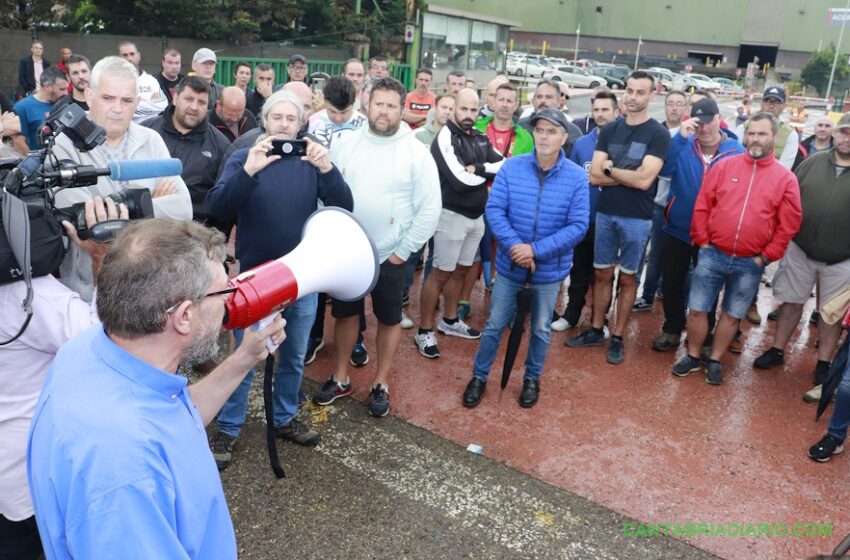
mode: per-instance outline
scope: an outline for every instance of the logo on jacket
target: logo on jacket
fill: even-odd
[[[203,156],[211,159],[212,155],[211,152],[207,151],[202,151],[201,154]]]

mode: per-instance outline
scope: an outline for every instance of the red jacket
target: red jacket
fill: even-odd
[[[711,244],[724,253],[734,256],[753,256],[761,254],[770,261],[777,261],[783,256],[791,239],[797,234],[801,224],[802,214],[798,181],[793,173],[780,164],[773,156],[754,160],[747,152],[720,160],[704,177],[702,187],[697,198],[691,224],[691,238],[695,245]]]

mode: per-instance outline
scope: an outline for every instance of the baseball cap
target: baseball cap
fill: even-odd
[[[201,63],[210,61],[217,62],[217,58],[215,52],[208,48],[201,48],[196,51],[193,56],[193,62],[197,62]]]
[[[560,110],[552,108],[546,108],[538,111],[530,118],[530,123],[533,127],[539,119],[545,120],[557,126],[561,126],[566,133],[568,131],[568,127],[566,118]]]
[[[778,98],[782,102],[786,102],[786,94],[783,88],[775,86],[771,86],[766,89],[763,94],[762,99],[766,100],[769,98]]]
[[[288,65],[292,65],[296,62],[301,62],[305,64],[307,64],[307,60],[305,56],[298,54],[296,54],[291,56],[288,60]]]
[[[719,108],[716,102],[710,98],[703,98],[696,102],[693,106],[691,110],[690,116],[697,119],[704,124],[710,123],[713,120],[714,116],[719,114]]]
[[[835,129],[850,128],[850,112],[844,113],[835,126]]]

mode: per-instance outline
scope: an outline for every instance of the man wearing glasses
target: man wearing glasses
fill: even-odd
[[[43,545],[48,558],[110,558],[128,551],[131,557],[157,558],[196,557],[237,558],[235,536],[220,480],[204,429],[252,365],[266,357],[266,338],[279,345],[284,339],[282,318],[258,332],[248,331],[240,347],[204,379],[188,387],[187,378],[176,373],[181,364],[197,364],[217,355],[228,280],[223,264],[226,243],[221,233],[191,221],[151,219],[134,222],[119,234],[106,256],[98,276],[97,311],[102,322],[62,346],[54,360],[33,417],[27,456],[29,484]]]

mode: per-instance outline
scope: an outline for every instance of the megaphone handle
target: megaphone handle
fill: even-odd
[[[262,319],[250,327],[252,330],[257,331],[261,330],[270,324],[276,319],[280,312],[276,312]],[[266,346],[270,353],[274,353],[278,346],[272,343],[271,338],[267,338],[265,342]]]

